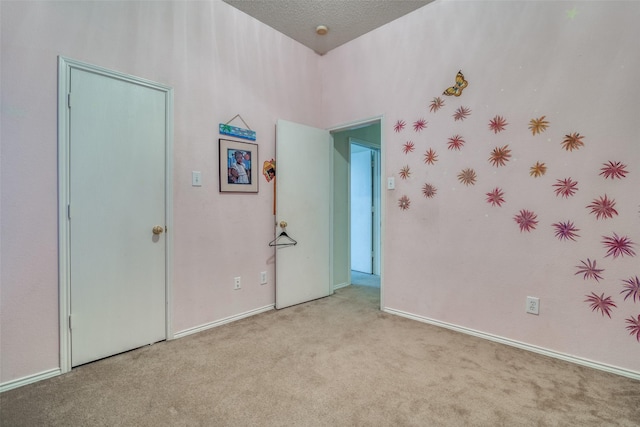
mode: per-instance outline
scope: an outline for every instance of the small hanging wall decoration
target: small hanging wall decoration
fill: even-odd
[[[225,123],[219,123],[219,130],[220,134],[225,135],[241,138],[253,141],[257,140],[256,139],[256,132],[250,129],[250,128],[242,118],[239,113],[238,114]],[[248,129],[232,126],[230,124],[234,119],[239,118],[246,127]]]
[[[264,161],[263,166],[263,174],[268,183],[269,182],[274,179],[275,179],[276,174],[276,170],[275,161],[276,160],[272,159],[270,160]]]
[[[276,187],[275,183],[276,175],[276,164],[275,159],[270,159],[272,160],[267,160],[263,162],[263,174],[267,182],[274,181],[273,192],[274,190],[273,207],[273,215],[276,215]]]

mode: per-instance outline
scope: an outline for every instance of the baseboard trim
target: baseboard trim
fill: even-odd
[[[252,310],[202,325],[175,333],[172,339],[176,339],[200,332],[208,329],[258,314],[269,311],[274,309],[275,305],[271,304],[263,307]],[[63,374],[60,368],[55,368],[43,372],[31,375],[4,383],[0,384],[0,393],[34,383]]]
[[[333,285],[333,289],[334,291],[338,289],[346,287],[350,285],[351,284],[347,282],[343,282],[343,283]]]
[[[640,372],[633,371],[601,363],[555,351],[518,341],[460,326],[421,316],[395,309],[385,307],[381,310],[387,313],[452,330],[514,347],[540,354],[583,366],[615,374],[637,380],[640,380]]]
[[[384,307],[382,311],[394,315],[460,332],[469,335],[485,339],[540,354],[583,366],[615,374],[640,381],[640,372],[633,371],[565,354],[529,344],[468,328],[390,308]],[[175,333],[173,339],[177,339],[248,317],[272,310],[276,307],[272,304],[192,328]],[[0,393],[57,376],[62,373],[60,368],[55,368],[0,384]],[[349,284],[334,286],[334,290],[347,286]]]
[[[266,312],[274,309],[276,305],[272,304],[266,306],[235,315],[224,318],[213,322],[208,323],[195,327],[180,331],[174,334],[172,339],[177,339],[203,331],[232,322]]]
[[[17,388],[40,381],[54,377],[60,375],[62,372],[60,368],[55,368],[49,370],[10,381],[0,384],[0,393]]]

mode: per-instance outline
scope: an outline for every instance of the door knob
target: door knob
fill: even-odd
[[[154,226],[152,230],[153,234],[158,235],[164,232],[164,227],[157,225],[158,226]]]

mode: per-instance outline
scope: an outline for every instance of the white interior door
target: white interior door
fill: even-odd
[[[276,146],[276,165],[277,169],[276,186],[276,223],[287,222],[286,234],[298,242],[295,246],[276,246],[276,308],[282,308],[330,295],[332,291],[331,282],[330,262],[331,236],[331,167],[332,139],[328,131],[314,128],[278,119]],[[276,236],[283,230],[277,225]]]
[[[351,265],[351,269],[356,271],[373,274],[373,217],[374,211],[373,188],[373,152],[370,148],[351,143],[350,160],[350,217]]]
[[[70,73],[69,130],[69,252],[71,364],[75,366],[165,339],[166,335],[166,276],[165,271],[166,242],[165,225],[165,163],[167,136],[167,92],[112,75],[72,68]]]

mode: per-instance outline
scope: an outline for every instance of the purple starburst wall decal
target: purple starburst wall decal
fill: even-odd
[[[493,150],[489,159],[490,164],[491,162],[495,167],[504,166],[509,160],[511,156],[511,151],[508,147],[508,145],[501,147],[497,147]]]
[[[463,145],[464,147],[465,141],[460,135],[453,135],[455,136],[449,138],[447,143],[449,151],[450,150],[460,150]]]
[[[632,247],[636,244],[626,236],[619,237],[614,231],[613,236],[603,236],[603,240],[601,242],[607,251],[606,257],[612,256],[613,258],[628,256],[635,256],[636,254]]]
[[[404,165],[406,166],[402,167],[399,173],[400,177],[404,180],[408,179],[411,175],[410,167],[408,165]]]
[[[423,119],[419,119],[413,123],[413,128],[415,132],[419,132],[426,128],[427,126],[427,121],[426,121]]]
[[[477,176],[475,171],[471,168],[467,168],[463,170],[457,175],[459,181],[465,185],[467,186],[470,185],[474,185],[476,181]]]
[[[635,319],[632,315],[630,318],[625,319],[625,323],[628,323],[628,326],[625,328],[629,331],[630,335],[635,336],[638,342],[640,342],[640,313]]]
[[[406,154],[410,153],[408,152],[413,152],[415,148],[415,144],[411,141],[407,141],[403,146],[403,152]]]
[[[437,190],[435,186],[431,185],[432,184],[425,183],[423,187],[422,186],[422,191],[423,195],[427,198],[433,198],[436,194]]]
[[[404,129],[406,125],[406,122],[403,120],[397,120],[397,121],[394,126],[394,131],[398,133]]]
[[[636,276],[625,280],[623,280],[623,285],[624,289],[620,293],[625,294],[624,301],[631,297],[633,302],[640,301],[640,279]]]
[[[610,161],[607,163],[603,163],[604,167],[600,168],[601,172],[599,175],[604,176],[605,179],[609,178],[612,179],[620,179],[625,178],[628,172],[625,168],[628,166],[620,162],[616,162]]]
[[[605,298],[604,293],[599,296],[592,292],[591,295],[586,295],[587,299],[584,301],[589,303],[592,311],[600,311],[603,317],[606,314],[611,319],[611,310],[617,306],[610,296],[606,297]]]
[[[436,112],[445,105],[445,104],[444,100],[439,97],[435,97],[430,104],[430,112]]]
[[[499,132],[503,131],[508,124],[504,118],[502,116],[496,115],[494,118],[489,121],[489,129],[495,132],[493,133],[496,134]]]
[[[597,282],[603,278],[600,273],[602,273],[605,269],[598,269],[596,265],[596,260],[591,261],[588,257],[586,262],[581,260],[582,265],[575,267],[579,269],[574,275],[583,274],[583,279],[585,280],[589,279],[593,279]]]
[[[405,195],[403,195],[398,201],[398,206],[399,206],[401,210],[405,210],[409,209],[410,205],[410,199]]]
[[[616,203],[614,199],[608,199],[606,194],[598,199],[594,199],[591,204],[586,207],[592,210],[590,213],[596,215],[596,219],[607,218],[611,218],[615,215],[619,215],[615,207]]]
[[[504,192],[498,187],[497,187],[490,192],[486,193],[487,198],[486,200],[488,204],[489,202],[492,206],[496,206],[501,207],[504,202],[505,202],[504,197]]]
[[[578,190],[577,186],[578,182],[574,181],[570,178],[564,179],[558,179],[554,185],[553,183],[553,187],[556,187],[555,192],[556,196],[562,196],[563,198],[567,198],[574,195]]]
[[[522,209],[514,218],[514,219],[518,224],[521,232],[529,232],[535,229],[538,223],[537,216],[534,212],[527,210]]]
[[[455,121],[462,121],[468,117],[471,113],[471,110],[466,107],[462,106],[457,109],[453,115]]]
[[[434,150],[430,148],[424,155],[424,163],[433,165],[438,159],[438,157],[435,151]]]
[[[571,151],[576,150],[585,145],[582,140],[585,136],[582,136],[578,133],[573,133],[566,135],[563,141],[561,144],[563,148],[567,151]]]
[[[559,222],[551,225],[555,228],[555,236],[560,240],[569,240],[576,241],[575,237],[580,237],[576,232],[580,230],[575,227],[572,221],[567,221],[565,222]]]

